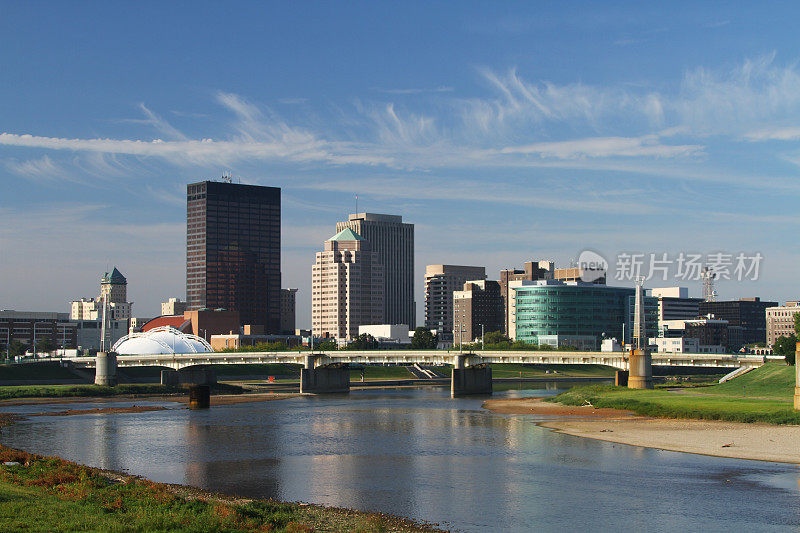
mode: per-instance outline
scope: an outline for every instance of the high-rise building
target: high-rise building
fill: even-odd
[[[544,279],[553,279],[555,267],[553,261],[544,260],[542,261],[532,261],[524,263],[524,269],[511,269],[501,270],[500,275],[500,281],[501,295],[504,305],[504,334],[510,335],[509,318],[510,300],[509,283],[513,281],[534,281]]]
[[[771,307],[766,309],[766,340],[767,346],[773,346],[779,337],[783,336],[788,337],[795,334],[794,321],[794,316],[800,312],[800,301],[787,301],[785,306],[781,306]]]
[[[553,280],[518,280],[509,283],[509,322],[511,339],[536,344],[546,344],[556,347],[569,346],[582,349],[597,349],[603,337],[621,339],[624,322],[628,330],[632,329],[634,296],[634,289],[625,287],[610,287],[605,285],[582,282],[565,282]],[[656,306],[652,307],[654,316]]]
[[[384,321],[389,324],[407,324],[412,331],[415,326],[414,275],[414,224],[402,223],[402,216],[368,213],[349,214],[348,221],[338,222],[335,228],[338,233],[347,227],[370,242],[372,252],[377,253],[385,274],[384,289]]]
[[[328,337],[343,341],[354,340],[359,334],[359,325],[384,324],[384,273],[379,254],[371,250],[371,243],[363,237],[346,227],[324,243],[324,251],[316,253],[316,261],[312,268],[312,331],[315,336]]]
[[[688,295],[688,288],[684,287],[665,287],[663,288],[653,288],[648,291],[652,297],[658,298],[658,318],[660,323],[666,320],[692,319],[700,317],[700,303],[704,300],[701,298],[690,298]]]
[[[752,297],[731,301],[701,301],[700,306],[700,315],[705,316],[712,314],[714,318],[728,321],[729,326],[740,326],[742,330],[741,344],[737,346],[729,340],[730,349],[737,350],[743,345],[747,345],[766,342],[766,309],[770,307],[777,307],[779,302],[769,301],[761,301],[759,297]]]
[[[171,316],[182,315],[186,310],[186,302],[182,301],[178,298],[171,297],[167,302],[161,302],[161,315],[167,316]]]
[[[237,184],[226,182],[204,181],[187,185],[187,265],[186,278],[187,310],[192,311],[207,308],[215,309],[222,308],[239,313],[241,324],[264,325],[266,333],[277,333],[280,329],[281,249],[281,211],[280,188]]]
[[[449,343],[453,341],[453,292],[463,290],[465,282],[472,280],[482,280],[486,279],[485,267],[452,265],[427,265],[425,279],[425,327],[432,330],[436,330],[440,342]]]
[[[281,288],[281,321],[280,332],[283,334],[294,334],[296,321],[296,294],[299,290],[296,288]]]
[[[132,316],[132,302],[127,302],[127,280],[115,266],[111,272],[105,272],[101,278],[100,295],[96,298],[83,298],[71,302],[70,315],[70,320],[81,321],[87,321],[102,320],[103,302],[104,297],[106,298],[110,315],[106,319],[116,321],[129,321]]]
[[[504,311],[499,282],[490,280],[477,280],[464,282],[463,290],[453,292],[453,339],[457,342],[471,342],[479,338],[482,333],[501,331],[504,325],[503,315]]]

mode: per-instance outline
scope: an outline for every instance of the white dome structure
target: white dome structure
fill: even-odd
[[[119,355],[149,355],[205,353],[214,351],[210,344],[202,338],[195,335],[184,333],[171,326],[161,326],[142,333],[132,333],[121,338],[113,345],[112,350]]]

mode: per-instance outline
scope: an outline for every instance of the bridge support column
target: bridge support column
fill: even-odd
[[[794,392],[794,409],[800,411],[800,341],[796,345],[795,362],[795,366],[796,380]]]
[[[202,385],[206,386],[215,385],[217,381],[216,371],[212,368],[201,366],[196,366],[192,367],[188,367],[177,371],[178,383],[192,385]],[[162,372],[162,380],[163,378],[163,370]]]
[[[192,385],[189,389],[189,409],[206,409],[210,407],[210,387],[207,385]]]
[[[178,371],[170,369],[166,370],[161,370],[161,377],[160,382],[162,385],[177,386],[179,383],[179,376]]]
[[[304,368],[301,368],[300,381],[300,392],[313,394],[336,393],[346,393],[350,391],[350,370],[347,364],[340,364],[315,367],[317,356],[306,356],[306,363]]]
[[[451,379],[451,397],[475,394],[492,394],[492,372],[489,364],[481,364],[473,366],[466,366],[466,362],[467,356],[457,355],[455,357],[454,366]]]
[[[95,385],[114,386],[117,384],[117,378],[116,374],[117,364],[116,354],[113,352],[98,352],[96,357],[95,372]]]
[[[653,389],[652,368],[652,358],[649,350],[644,350],[634,349],[630,351],[629,364],[628,388],[633,389]]]

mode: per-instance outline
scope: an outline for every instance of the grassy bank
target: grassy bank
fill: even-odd
[[[758,399],[732,396],[714,395],[696,395],[672,392],[666,389],[648,390],[635,390],[607,385],[596,385],[576,387],[547,400],[568,405],[584,405],[588,402],[596,408],[609,408],[627,410],[643,416],[674,418],[721,420],[740,422],[760,422],[776,424],[800,424],[800,412],[794,411],[791,403],[775,399]],[[698,391],[708,389],[702,386]]]
[[[63,366],[57,361],[44,361],[42,362],[20,364],[6,364],[0,365],[0,380],[5,381],[42,380],[75,379],[78,377],[69,369]]]
[[[157,384],[121,384],[114,387],[94,385],[41,385],[19,386],[0,386],[0,400],[23,398],[60,398],[83,397],[99,397],[137,395],[152,395],[176,393],[186,393],[186,389],[172,386]],[[218,384],[211,389],[218,393],[235,394],[243,392],[242,388],[234,385]]]
[[[689,392],[734,397],[755,397],[781,399],[788,400],[792,399],[795,385],[795,367],[777,363],[769,363],[762,366],[725,383],[704,387],[699,387]]]
[[[196,532],[229,531],[279,531],[294,532],[319,531],[434,531],[410,521],[385,515],[270,501],[236,500],[183,487],[168,486],[121,474],[106,473],[55,458],[47,458],[0,446],[0,463],[10,460],[21,464],[13,466],[0,466],[0,525],[4,531],[191,531]]]

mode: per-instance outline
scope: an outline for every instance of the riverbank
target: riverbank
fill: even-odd
[[[277,531],[294,532],[317,531],[375,531],[422,532],[441,531],[433,527],[390,515],[298,503],[233,498],[188,487],[155,483],[134,476],[86,467],[57,458],[39,456],[0,445],[0,489],[0,523],[5,531],[71,531],[86,530],[109,531],[129,530],[142,531]]]
[[[617,443],[674,451],[724,457],[800,464],[800,426],[760,424],[706,420],[653,418],[637,415],[630,411],[607,408],[597,408],[590,405],[572,406],[548,402],[540,398],[521,398],[523,399],[489,400],[483,403],[484,408],[500,413],[530,415],[538,425],[566,434]]]

